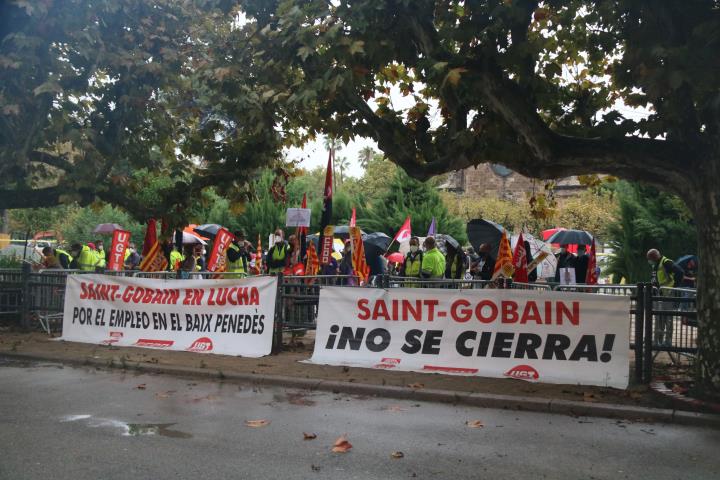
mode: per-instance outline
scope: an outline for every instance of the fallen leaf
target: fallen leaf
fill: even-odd
[[[317,438],[317,434],[313,433],[309,433],[303,432],[303,439],[306,440],[312,440]]]
[[[138,389],[145,390],[146,388],[146,384],[142,383],[144,384],[140,384],[135,387]]]
[[[248,427],[255,428],[264,427],[270,424],[270,421],[265,419],[259,419],[257,420],[247,420],[244,424]]]
[[[588,402],[597,402],[597,399],[594,394],[593,394],[589,392],[585,392],[583,395],[583,401]]]
[[[419,389],[424,388],[424,384],[422,383],[414,383],[406,385],[410,388],[417,389]]]
[[[470,421],[467,421],[466,424],[469,428],[484,428],[484,424],[482,421],[478,420],[474,420]]]
[[[350,444],[345,436],[341,436],[336,440],[332,449],[332,452],[339,453],[345,453],[352,448],[352,444]]]
[[[395,459],[399,459],[404,457],[404,456],[403,452],[399,451],[395,451],[390,454],[391,458]]]
[[[672,388],[672,392],[680,394],[684,394],[687,393],[688,389],[688,388],[682,386],[677,384],[673,384]]]

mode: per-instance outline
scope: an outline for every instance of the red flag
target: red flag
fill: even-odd
[[[397,241],[399,243],[409,240],[412,235],[411,228],[411,218],[412,217],[408,216],[405,221],[403,225],[393,238],[393,242]]]
[[[352,209],[352,213],[349,225],[351,227],[355,227],[356,225],[356,210],[354,206]]]
[[[526,251],[522,232],[521,231],[513,255],[513,264],[514,270],[513,279],[515,282],[528,283],[528,272]]]
[[[213,272],[221,272],[226,270],[226,252],[234,237],[227,229],[222,228],[218,230],[215,238],[212,251],[207,263],[206,271]]]
[[[130,238],[130,232],[123,230],[114,230],[111,246],[109,260],[107,266],[107,270],[119,271],[124,269],[125,252],[129,244]]]
[[[334,229],[331,224],[332,220],[332,209],[333,183],[332,179],[333,167],[333,150],[330,148],[328,160],[325,183],[323,197],[323,206],[321,218],[320,235],[320,262],[324,265],[330,262],[330,257],[332,249]]]
[[[168,262],[161,247],[160,243],[157,238],[157,228],[155,219],[149,219],[143,245],[143,249],[142,260],[139,267],[141,271],[147,272],[160,271],[165,271],[168,266]]]
[[[142,254],[143,257],[146,257],[155,243],[157,243],[157,231],[156,220],[153,218],[149,219],[143,245]]]
[[[593,239],[589,254],[589,258],[586,276],[585,283],[592,285],[597,284],[598,280],[598,276],[596,270],[597,265],[596,254],[596,248],[595,239]]]
[[[296,236],[299,242],[300,248],[300,263],[304,259],[307,253],[306,241],[306,237],[308,232],[308,227],[296,227]],[[306,209],[307,207],[307,201],[306,194],[304,194],[301,204],[301,208]]]

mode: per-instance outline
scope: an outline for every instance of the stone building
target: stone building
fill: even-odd
[[[496,197],[500,199],[515,201],[522,201],[526,199],[527,193],[533,191],[533,180],[501,165],[488,163],[453,172],[449,174],[447,180],[438,188],[461,195],[491,197]],[[577,177],[569,177],[557,180],[554,194],[558,198],[566,198],[576,195],[586,188],[579,183]],[[535,180],[535,191],[543,191],[545,182],[541,180]]]

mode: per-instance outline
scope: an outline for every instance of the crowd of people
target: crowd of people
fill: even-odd
[[[402,257],[402,261],[390,261],[382,254],[369,255],[366,260],[371,278],[386,274],[401,277],[434,280],[448,279],[455,280],[475,280],[490,281],[493,277],[496,259],[492,256],[493,247],[487,243],[480,245],[476,252],[473,247],[464,248],[446,243],[443,254],[434,237],[427,237],[421,242],[417,236],[409,239],[409,251]],[[307,262],[306,249],[301,248],[301,238],[293,234],[286,239],[283,229],[277,229],[274,233],[271,247],[263,253],[262,261],[257,261],[257,250],[247,239],[243,231],[233,231],[234,238],[226,253],[225,271],[239,275],[278,274],[294,275],[302,271]],[[47,246],[42,249],[43,260],[38,268],[92,271],[105,268],[110,258],[102,238],[85,244],[77,242],[65,248]],[[209,254],[208,248],[201,244],[187,244],[179,248],[169,241],[162,244],[169,271],[191,272],[206,272]],[[562,245],[556,255],[557,265],[553,280],[557,283],[562,283],[561,275],[572,269],[577,283],[582,283],[586,276],[590,261],[585,245],[578,245],[576,255],[570,252],[567,245]],[[670,260],[660,256],[656,249],[647,253],[652,267],[654,282],[661,286],[694,286],[694,278],[690,278]],[[353,268],[349,240],[345,240],[343,249],[330,257],[328,263],[319,266],[318,276],[353,276]],[[131,241],[124,255],[124,269],[129,270],[138,270],[142,261],[142,255]],[[529,243],[525,241],[527,265],[532,264],[533,259]],[[537,269],[528,271],[528,279],[531,283],[537,280]]]

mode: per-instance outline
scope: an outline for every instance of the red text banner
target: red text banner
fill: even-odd
[[[63,321],[63,340],[88,343],[143,347],[257,357],[269,354],[271,350],[277,286],[276,277],[256,277],[226,280],[163,280],[97,275],[68,276]]]
[[[130,232],[122,230],[114,230],[109,258],[107,266],[108,270],[119,271],[124,269],[125,252],[128,247],[131,235]]]
[[[630,301],[628,297],[561,292],[493,289],[456,290],[403,288],[385,290],[328,287],[321,289],[315,346],[311,363],[360,366],[369,368],[521,379],[551,383],[596,385],[626,389],[629,375],[629,321]]]
[[[207,264],[207,271],[212,272],[216,271],[221,272],[226,270],[226,252],[230,245],[234,237],[227,229],[222,228],[218,230],[215,238],[213,248]]]

